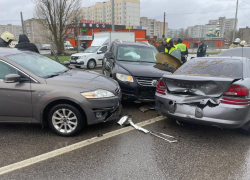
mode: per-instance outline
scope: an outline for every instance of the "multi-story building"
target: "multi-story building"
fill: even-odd
[[[168,34],[168,23],[165,23],[165,34],[164,31],[164,22],[157,21],[154,19],[149,19],[146,17],[141,17],[140,20],[140,27],[141,25],[143,29],[146,29],[146,35],[149,36],[158,36],[156,37],[161,38],[164,33],[166,37]]]
[[[139,26],[140,24],[140,0],[115,0],[114,7],[114,20],[116,25],[122,25]],[[83,7],[82,10],[82,16],[83,20],[90,20],[98,22],[105,22],[111,24],[112,20],[112,10],[111,1],[106,1],[108,2],[98,2],[94,5],[89,7]]]
[[[15,36],[15,40],[18,41],[19,39],[19,35],[24,33],[22,31],[22,26],[18,25],[6,24],[8,25],[0,25],[0,34],[1,34],[6,31],[10,32],[11,33]]]
[[[184,38],[185,34],[185,30],[182,28],[180,29],[168,29],[168,30],[167,34],[168,32],[167,37],[170,38]]]
[[[250,29],[248,26],[245,28],[239,28],[239,31],[238,36],[239,36],[241,40],[245,40],[247,44],[250,44]]]
[[[50,44],[51,42],[48,37],[48,30],[47,30],[40,24],[38,19],[32,18],[33,19],[29,19],[25,21],[24,22],[24,26],[25,32],[30,41],[31,42],[37,44]]]
[[[217,25],[219,22],[220,27],[221,37],[224,37],[227,32],[233,31],[235,22],[235,18],[232,18],[226,19],[226,17],[219,17],[219,19],[215,20],[209,20],[209,24],[213,25]],[[237,21],[236,19],[236,29],[237,27],[238,19]]]

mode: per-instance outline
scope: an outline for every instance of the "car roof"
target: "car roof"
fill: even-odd
[[[238,60],[242,61],[246,60],[250,60],[250,59],[246,57],[232,56],[213,56],[211,57],[200,57],[199,59],[199,57],[191,59],[192,60],[203,60],[201,59],[208,60],[218,60],[216,59],[221,60]]]
[[[0,57],[4,57],[4,56],[16,54],[25,52],[20,50],[19,50],[15,48],[1,47],[0,50]]]
[[[236,47],[238,48],[234,48],[223,51],[219,54],[217,55],[220,56],[232,56],[245,57],[250,58],[250,47]]]
[[[133,45],[145,47],[154,47],[154,46],[146,44],[147,43],[133,42],[119,41],[115,41],[116,44],[123,45]]]

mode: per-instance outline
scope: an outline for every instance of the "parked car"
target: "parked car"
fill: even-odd
[[[210,58],[196,58],[186,63],[181,67],[172,75],[164,75],[162,79],[158,82],[155,99],[155,107],[158,112],[167,117],[181,121],[220,127],[225,128],[243,128],[249,131],[250,119],[250,109],[249,102],[250,98],[249,94],[250,82],[250,59],[239,57],[212,57]]]
[[[236,47],[238,48],[234,48],[226,50],[225,50],[219,54],[217,55],[220,56],[224,57],[226,56],[230,56],[245,57],[250,58],[250,47]]]
[[[1,101],[0,106],[0,123],[31,123],[44,125],[48,124],[51,129],[57,134],[63,136],[71,136],[80,132],[84,126],[117,119],[120,112],[120,103],[121,95],[119,86],[117,82],[100,74],[71,70],[59,63],[53,60],[39,54],[26,51],[20,51],[16,49],[0,48],[0,97]]]
[[[134,32],[103,32],[99,33],[94,33],[94,39],[90,47],[89,47],[82,52],[80,53],[72,54],[70,61],[70,63],[76,67],[77,68],[87,67],[89,69],[93,69],[98,65],[102,65],[103,61],[104,55],[108,49],[108,48],[113,41],[119,39],[120,41],[124,40],[132,42],[136,41],[135,40],[135,36]]]
[[[144,101],[154,101],[155,91],[156,91],[157,81],[165,74],[172,74],[171,71],[158,69],[156,65],[156,60],[155,56],[158,52],[155,47],[147,44],[139,43],[128,42],[114,41],[111,46],[108,52],[104,56],[104,60],[102,70],[103,74],[116,80],[119,84],[121,88],[123,99],[126,100],[137,101],[135,100]]]

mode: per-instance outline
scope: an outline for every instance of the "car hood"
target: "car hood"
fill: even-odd
[[[75,53],[77,54],[72,54],[72,56],[89,56],[94,54],[96,53]]]
[[[47,84],[53,85],[64,86],[79,88],[89,90],[103,89],[111,91],[115,91],[117,87],[117,83],[112,79],[105,76],[101,74],[93,72],[89,72],[77,71],[72,70],[58,76],[54,76],[56,77],[46,79]]]
[[[124,69],[129,72],[132,76],[141,77],[161,77],[165,74],[172,74],[171,72],[158,69],[157,67],[156,69],[156,63],[138,62],[130,62],[126,61],[120,62],[122,61],[117,61],[117,63],[120,67],[118,69],[122,67]]]

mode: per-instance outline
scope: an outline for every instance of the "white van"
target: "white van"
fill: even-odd
[[[132,32],[105,32],[101,33],[95,33],[94,35],[94,39],[91,45],[91,46],[86,49],[81,53],[77,53],[72,55],[70,61],[71,64],[78,68],[85,67],[89,69],[93,69],[94,68],[98,65],[102,65],[103,58],[110,45],[114,40],[118,39],[122,41],[133,42],[135,42],[135,34]]]

